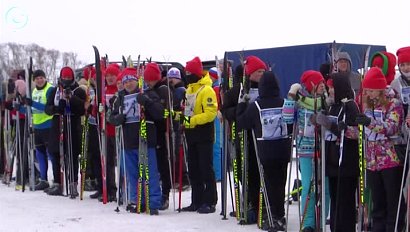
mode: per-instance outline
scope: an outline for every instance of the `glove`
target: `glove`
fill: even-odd
[[[60,113],[64,113],[65,109],[67,105],[67,103],[65,99],[60,99],[59,101],[58,108],[58,112]]]
[[[64,92],[63,90],[65,97],[66,98],[70,98],[72,94],[72,91],[69,89],[64,89]]]
[[[181,125],[186,126],[184,127],[189,127],[190,125],[190,117],[188,116],[182,116],[184,117],[180,117],[180,121]]]
[[[171,111],[171,115],[173,119],[173,120],[178,121],[180,121],[180,117],[182,113],[181,111]]]
[[[137,102],[141,105],[145,106],[147,102],[148,104],[148,102],[152,100],[150,99],[149,98],[146,94],[137,94]]]
[[[26,96],[25,100],[25,104],[29,106],[32,106],[33,102],[31,98],[27,98]]]
[[[356,118],[356,120],[355,120],[357,124],[360,124],[366,126],[366,127],[370,125],[371,121],[371,118],[368,117],[364,114],[359,114]]]
[[[168,118],[170,114],[169,110],[167,109],[165,109],[164,112],[164,118]]]
[[[113,124],[116,126],[123,124],[125,122],[126,116],[125,114],[119,114],[115,116],[114,117]]]
[[[100,113],[104,112],[105,109],[104,108],[103,104],[100,103],[98,109],[99,114]]]
[[[326,129],[330,129],[331,125],[331,122],[327,116],[322,113],[318,113],[316,117],[316,120],[317,124],[318,124],[325,127]]]
[[[291,85],[290,89],[288,93],[288,97],[294,100],[298,100],[296,99],[297,93],[302,87],[299,83],[294,83],[296,84]]]
[[[348,129],[347,128],[347,124],[345,122],[341,121],[338,123],[338,130],[341,131]]]
[[[248,102],[250,99],[249,95],[247,94],[242,94],[239,99],[239,102],[238,103]]]

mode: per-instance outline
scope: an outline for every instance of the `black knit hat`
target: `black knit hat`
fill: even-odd
[[[324,63],[320,65],[320,72],[326,81],[329,79],[329,76],[331,72],[331,65],[328,63]]]
[[[46,75],[44,71],[42,70],[35,70],[33,73],[33,81],[36,77],[41,76],[46,77]]]

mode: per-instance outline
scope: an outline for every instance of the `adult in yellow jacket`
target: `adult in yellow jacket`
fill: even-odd
[[[184,123],[188,152],[187,158],[188,162],[189,177],[192,189],[191,201],[191,205],[182,209],[182,211],[196,211],[199,213],[214,213],[217,200],[217,193],[215,175],[213,168],[213,153],[214,131],[214,123],[217,113],[217,102],[216,95],[212,87],[212,82],[208,74],[201,69],[203,69],[201,61],[197,56],[194,59],[186,63],[186,78],[188,85],[186,92],[184,114],[182,122]]]

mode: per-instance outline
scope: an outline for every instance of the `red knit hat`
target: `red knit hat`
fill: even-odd
[[[148,63],[145,68],[144,73],[144,81],[156,81],[161,79],[161,72],[158,65],[155,63]]]
[[[60,78],[63,78],[64,76],[64,79],[74,79],[74,72],[70,67],[66,66],[62,68],[60,72]]]
[[[325,81],[321,73],[317,71],[312,70],[308,70],[304,72],[301,77],[301,82],[309,92],[311,92],[314,86],[318,86],[320,83]]]
[[[186,62],[186,66],[185,68],[186,72],[192,73],[193,74],[199,77],[200,77],[204,76],[202,74],[203,68],[202,63],[199,57],[195,57],[190,61]]]
[[[371,67],[378,67],[382,69],[383,73],[387,72],[387,68],[388,62],[386,54],[385,56],[382,52],[378,52],[373,55],[371,63]]]
[[[118,64],[114,63],[112,64],[111,64],[106,68],[105,73],[107,75],[109,75],[118,76],[118,75],[120,72],[120,66]]]
[[[246,75],[250,75],[254,72],[260,69],[264,69],[265,71],[267,70],[267,66],[266,65],[262,60],[255,56],[250,56],[246,58],[245,65],[245,73]]]
[[[385,77],[381,69],[377,67],[371,67],[366,74],[364,79],[362,83],[362,88],[365,89],[369,89],[384,90],[387,86],[387,82]]]
[[[399,64],[407,62],[410,62],[410,47],[404,47],[399,49],[398,49],[396,53],[397,57],[398,57],[398,61],[397,63]]]
[[[137,70],[136,68],[125,68],[121,73],[121,79],[122,83],[125,83],[126,81],[133,80],[138,81]]]
[[[395,67],[397,63],[396,57],[393,53],[387,52],[383,52],[387,57],[388,58],[388,62],[387,73],[385,75],[388,86],[393,81],[396,74],[396,72]]]
[[[96,72],[95,68],[91,66],[88,66],[84,68],[83,71],[83,76],[87,81],[89,78],[90,77],[94,79],[96,74]]]
[[[371,67],[377,67],[381,68],[384,75],[385,75],[386,79],[388,85],[392,82],[395,76],[396,56],[393,54],[389,52],[381,51],[383,52],[378,52],[373,55],[371,59]]]

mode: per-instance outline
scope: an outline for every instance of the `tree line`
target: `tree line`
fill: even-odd
[[[27,69],[29,62],[29,58],[33,57],[33,65],[34,69],[42,69],[46,73],[48,81],[54,83],[59,74],[60,67],[69,66],[75,69],[85,65],[85,63],[79,60],[76,52],[64,52],[54,49],[48,49],[34,43],[25,45],[11,42],[0,44],[0,77],[1,81],[5,81],[10,78],[15,70]]]

